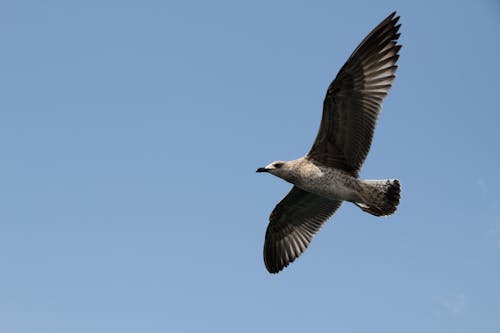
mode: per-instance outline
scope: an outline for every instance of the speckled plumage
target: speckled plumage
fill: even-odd
[[[400,193],[400,185],[398,180],[362,180],[358,178],[360,169],[369,151],[382,102],[392,85],[397,67],[396,64],[401,46],[397,44],[400,26],[394,12],[379,24],[360,44],[354,51],[328,88],[324,102],[322,119],[318,133],[311,149],[305,157],[290,161],[276,161],[263,168],[259,168],[257,172],[268,172],[293,184],[291,191],[278,203],[270,216],[270,222],[266,232],[264,247],[264,261],[269,272],[277,273],[300,256],[310,243],[313,237],[344,201],[352,202],[364,211],[376,216],[382,216],[394,213],[399,203]]]
[[[304,190],[332,200],[357,201],[361,200],[358,194],[361,190],[361,185],[359,179],[340,169],[327,167],[305,157],[296,160],[285,162],[289,168],[288,172],[278,175],[282,178]]]

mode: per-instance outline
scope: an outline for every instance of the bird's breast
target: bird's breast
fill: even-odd
[[[360,188],[359,181],[355,178],[346,174],[340,170],[328,168],[321,168],[316,172],[307,172],[302,174],[299,181],[296,185],[309,192],[334,200],[357,201],[359,200],[359,194]]]

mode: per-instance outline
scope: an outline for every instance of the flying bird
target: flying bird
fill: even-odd
[[[398,53],[401,47],[397,42],[400,35],[398,22],[399,18],[394,11],[367,35],[350,56],[328,88],[323,105],[322,120],[315,140],[311,149],[306,156],[290,161],[276,161],[256,171],[269,173],[293,184],[292,189],[276,206],[270,215],[264,243],[264,260],[267,270],[271,273],[278,273],[303,253],[309,245],[313,237],[341,205],[343,201],[351,202],[367,213],[377,216],[386,216],[395,212],[400,200],[400,183],[397,179],[375,180],[363,180],[359,178],[359,172],[370,148],[378,116],[381,110],[381,105],[392,85],[397,67]]]

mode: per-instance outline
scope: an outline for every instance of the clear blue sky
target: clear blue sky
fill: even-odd
[[[317,1],[178,1],[6,1],[1,2],[0,22],[0,331],[5,333],[170,332],[498,332],[500,325],[500,130],[500,41],[500,3],[496,1]],[[400,178],[404,190],[397,215],[377,219],[346,203],[325,226],[306,253],[280,275],[268,275],[262,260],[262,247],[269,213],[291,186],[276,178],[255,173],[255,169],[277,159],[295,159],[308,151],[318,128],[325,89],[349,55],[369,31],[394,9],[401,15],[403,45],[396,82],[386,100],[370,154],[362,172],[364,178]]]

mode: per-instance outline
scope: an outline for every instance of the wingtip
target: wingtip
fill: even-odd
[[[387,17],[389,18],[397,20],[401,17],[398,15],[396,10],[395,10]]]
[[[381,25],[387,24],[390,23],[395,26],[396,26],[398,30],[401,24],[398,24],[399,19],[400,21],[400,17],[397,13],[397,11],[394,11],[382,21]]]
[[[269,273],[275,275],[279,273],[289,266],[294,260],[289,261],[291,262],[285,263],[276,264],[272,266],[268,266],[266,262],[266,268]]]
[[[268,272],[269,273],[273,275],[275,275],[281,272],[286,266],[281,268],[275,267],[270,267],[266,265],[266,268]]]
[[[265,254],[264,256],[264,260],[265,266],[267,270],[270,274],[276,274],[283,270],[286,266],[281,265],[280,263],[273,260],[273,262],[272,263],[268,261],[268,259]]]

